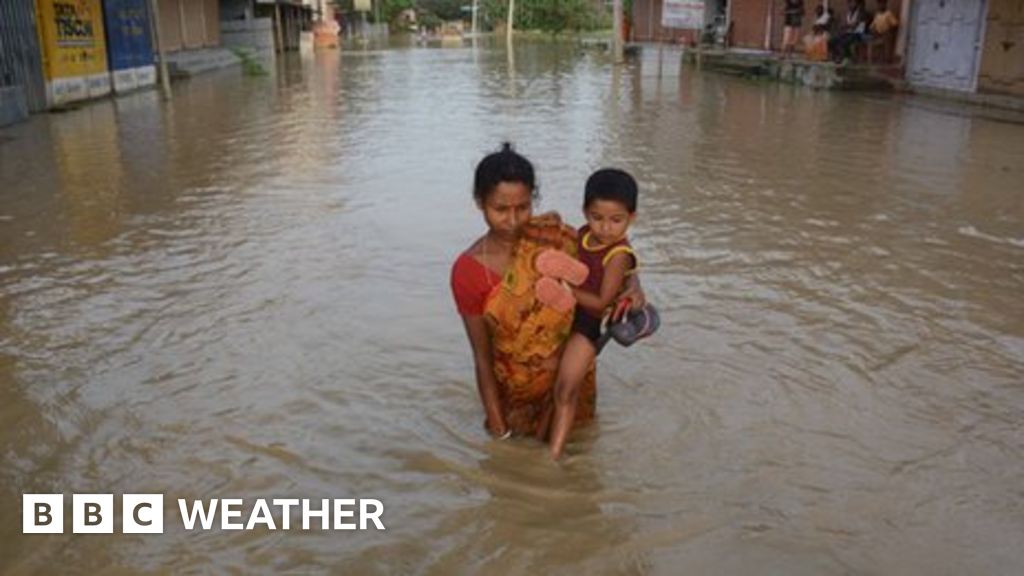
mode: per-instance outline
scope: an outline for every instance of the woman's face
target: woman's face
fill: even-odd
[[[530,218],[532,214],[532,192],[525,184],[517,182],[501,182],[489,193],[484,201],[480,206],[489,229],[501,238],[509,240],[517,239],[523,226]]]

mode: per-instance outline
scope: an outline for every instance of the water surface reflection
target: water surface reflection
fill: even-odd
[[[499,46],[451,50],[400,48],[332,53],[285,61],[267,78],[224,72],[178,84],[171,104],[147,92],[6,128],[0,151],[0,372],[0,514],[20,518],[20,494],[28,492],[159,492],[174,497],[376,497],[386,503],[386,532],[184,532],[173,516],[163,537],[21,536],[13,519],[0,526],[1,566],[14,573],[174,570],[365,572],[585,571],[624,573],[1013,573],[1021,565],[1024,377],[1024,207],[1017,189],[1024,158],[1021,123],[908,98],[819,93],[682,70],[649,54],[619,69],[568,44],[521,44],[512,58]],[[632,169],[642,183],[641,217],[635,231],[648,291],[666,318],[658,339],[601,356],[599,424],[579,435],[564,466],[552,466],[533,442],[493,443],[484,436],[467,347],[447,290],[448,265],[484,228],[469,196],[472,166],[502,139],[513,139],[539,166],[544,209],[556,209],[578,224],[581,182],[597,166],[612,164]]]

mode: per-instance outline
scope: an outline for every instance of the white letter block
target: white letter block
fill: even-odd
[[[63,494],[23,494],[23,533],[63,533]]]
[[[164,521],[163,504],[163,494],[124,494],[122,498],[122,532],[128,534],[162,534]]]
[[[113,534],[113,519],[114,511],[112,494],[73,494],[72,521],[74,533]]]

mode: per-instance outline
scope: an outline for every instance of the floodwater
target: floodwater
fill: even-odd
[[[536,43],[505,49],[374,48],[288,59],[265,77],[228,70],[176,84],[169,104],[150,91],[41,117],[0,132],[0,573],[234,573],[1020,574],[1024,565],[1024,123],[1012,118],[909,97],[818,92],[683,69],[651,52],[619,69],[569,44]],[[582,185],[589,171],[609,164],[633,170],[642,186],[640,216],[633,231],[648,296],[664,313],[660,334],[630,349],[610,348],[599,361],[599,422],[574,436],[566,462],[555,465],[534,441],[496,442],[484,435],[468,345],[448,291],[449,265],[485,228],[470,198],[474,163],[506,138],[535,161],[542,187],[541,210],[556,209],[578,225]],[[184,531],[175,498],[376,498],[384,502],[386,531]],[[165,493],[166,532],[154,535],[21,535],[22,493],[80,493]]]

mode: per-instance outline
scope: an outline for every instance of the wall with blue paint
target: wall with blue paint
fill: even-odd
[[[149,18],[148,0],[104,0],[104,17],[107,35],[109,65],[115,91],[121,92],[151,85],[155,83],[156,78],[154,62],[154,55]]]

